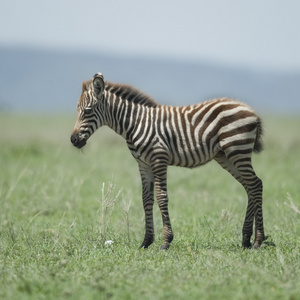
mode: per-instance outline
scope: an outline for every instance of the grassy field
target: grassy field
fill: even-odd
[[[156,242],[147,250],[138,249],[144,235],[144,215],[141,198],[141,188],[137,165],[127,149],[123,140],[114,133],[105,128],[100,129],[90,140],[83,151],[75,150],[68,140],[76,117],[50,116],[30,116],[0,114],[0,299],[227,299],[300,299],[300,117],[265,117],[265,150],[253,158],[256,172],[264,184],[264,209],[265,233],[270,237],[260,250],[242,250],[241,245],[241,231],[247,204],[246,195],[241,186],[214,162],[193,170],[170,167],[168,175],[169,196],[170,200],[169,209],[175,237],[169,251],[159,251],[162,238],[162,224],[160,214],[156,204],[154,212]],[[107,240],[112,240],[114,244],[106,245]]]

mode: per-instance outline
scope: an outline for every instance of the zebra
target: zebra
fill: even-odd
[[[163,240],[160,249],[164,250],[168,249],[173,239],[173,234],[168,209],[167,178],[167,167],[171,165],[192,168],[203,165],[214,159],[218,164],[232,175],[244,188],[248,197],[248,204],[242,231],[242,247],[247,248],[259,248],[265,239],[263,223],[262,200],[263,184],[254,171],[251,160],[253,152],[260,152],[263,148],[262,135],[263,131],[261,118],[248,105],[229,98],[219,98],[188,106],[176,106],[160,105],[149,96],[129,85],[113,83],[106,81],[101,73],[97,73],[94,77],[87,81],[82,83],[82,93],[77,104],[77,119],[71,137],[71,143],[78,148],[82,148],[93,133],[100,127],[106,125],[124,138],[132,155],[137,161],[141,178],[143,206],[145,215],[145,236],[140,248],[148,248],[154,241],[153,212],[154,196],[156,192],[156,199],[162,216],[163,228]],[[255,236],[253,246],[251,242],[251,237],[253,233],[253,223],[255,223]]]

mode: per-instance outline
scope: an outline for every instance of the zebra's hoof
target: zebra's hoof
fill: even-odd
[[[170,244],[168,243],[163,243],[160,248],[160,250],[167,250],[170,246]]]
[[[242,247],[246,249],[248,249],[252,247],[252,245],[250,241],[251,236],[249,236],[245,234],[243,237]]]
[[[266,241],[268,238],[268,236],[264,236],[264,234],[261,235],[263,236],[261,236],[257,239],[254,241],[253,248],[256,249],[260,248],[264,241]]]
[[[261,240],[256,240],[253,245],[253,249],[257,249],[261,247],[262,243],[268,238],[264,238]]]
[[[148,247],[152,244],[144,244],[144,243],[138,248],[143,249],[148,249]]]
[[[153,239],[149,239],[148,241],[148,239],[143,241],[142,246],[141,244],[140,248],[147,249],[154,241],[154,237]]]
[[[257,241],[255,242],[254,243],[252,248],[255,249],[259,249],[262,243]]]

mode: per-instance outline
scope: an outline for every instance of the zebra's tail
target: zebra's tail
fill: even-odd
[[[263,139],[262,141],[263,129],[262,122],[260,118],[258,118],[257,123],[257,132],[256,139],[255,139],[253,151],[257,153],[261,152],[262,151],[264,147],[263,146]]]

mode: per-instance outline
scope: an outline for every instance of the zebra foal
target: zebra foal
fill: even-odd
[[[154,240],[153,216],[154,190],[163,221],[163,242],[160,249],[167,249],[172,241],[173,236],[168,209],[167,180],[167,166],[172,165],[191,168],[202,165],[213,159],[232,175],[236,180],[242,184],[248,195],[248,205],[242,232],[242,246],[248,248],[252,246],[250,241],[253,231],[253,223],[255,219],[255,236],[253,248],[260,247],[265,238],[263,224],[262,201],[262,182],[256,175],[253,169],[251,161],[252,152],[260,152],[262,148],[262,129],[261,120],[249,106],[228,98],[214,99],[198,104],[180,107],[160,105],[151,98],[130,86],[106,82],[100,72],[91,79],[82,84],[82,92],[77,105],[77,119],[71,137],[71,142],[75,147],[80,148],[84,146],[89,138],[99,127],[107,125],[126,140],[129,150],[138,163],[142,184],[142,195],[145,214],[145,236],[141,247],[147,248]]]

